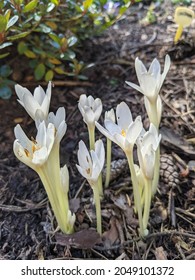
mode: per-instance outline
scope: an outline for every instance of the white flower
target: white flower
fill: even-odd
[[[148,72],[142,61],[137,58],[136,57],[135,63],[135,67],[138,80],[139,84],[139,86],[133,83],[129,82],[126,81],[127,84],[137,90],[143,94],[148,98],[150,102],[153,102],[157,100],[157,97],[159,93],[165,78],[170,67],[170,59],[169,55],[166,55],[165,60],[165,64],[163,73],[161,75],[161,67],[159,61],[155,58],[152,62],[150,66]]]
[[[112,141],[119,145],[125,152],[130,151],[133,149],[134,144],[141,132],[143,127],[142,121],[140,116],[137,117],[133,123],[131,112],[129,108],[125,102],[121,102],[117,107],[116,110],[116,114],[117,124],[115,123],[111,120],[106,119],[104,122],[105,126],[105,128],[100,125],[100,124],[96,122],[96,126],[102,134],[103,134]]]
[[[83,117],[84,122],[88,125],[91,126],[95,126],[95,120],[96,122],[99,118],[102,112],[102,103],[100,99],[98,98],[94,99],[91,95],[87,97],[84,93],[80,97],[78,105],[78,107]]]
[[[65,193],[68,193],[69,189],[69,174],[68,169],[66,165],[65,164],[63,168],[60,168],[60,172],[61,184],[62,188]]]
[[[110,110],[105,112],[105,120],[110,120],[115,123],[116,121],[115,114],[113,109]]]
[[[161,95],[158,95],[156,103],[156,111],[157,115],[155,114],[154,116],[154,112],[148,99],[145,95],[144,98],[144,102],[147,113],[150,120],[152,123],[152,120],[156,120],[156,122],[158,125],[159,126],[161,120],[162,112],[162,100],[160,96]]]
[[[95,150],[91,150],[89,154],[89,152],[85,145],[83,141],[79,141],[78,159],[79,165],[76,165],[78,170],[84,178],[85,177],[90,183],[94,183],[97,182],[99,176],[103,168],[104,164],[105,156],[105,152],[102,140],[97,140],[95,143]]]
[[[41,86],[36,87],[34,91],[34,95],[32,95],[30,91],[26,88],[19,85],[15,86],[16,93],[18,97],[18,102],[22,105],[33,120],[35,120],[35,118],[39,119],[41,121],[46,120],[46,119],[48,115],[51,97],[51,82],[49,82],[48,87],[46,91],[46,94],[45,92]]]
[[[26,135],[22,129],[20,125],[17,125],[14,130],[15,135],[16,139],[14,142],[14,152],[17,158],[24,163],[35,170],[46,162],[51,152],[54,143],[55,137],[55,129],[54,125],[50,123],[47,128],[44,121],[39,124],[37,135],[35,140],[29,140],[29,139]]]
[[[149,131],[145,132],[146,133],[142,137],[138,138],[137,142],[138,160],[139,158],[140,167],[143,173],[148,179],[152,180],[154,175],[155,161],[155,153],[159,145],[161,139],[161,135],[158,135],[158,132],[155,126],[151,123],[150,126]]]

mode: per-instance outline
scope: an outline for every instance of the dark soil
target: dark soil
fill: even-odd
[[[52,98],[50,111],[56,111],[58,107],[64,106],[66,110],[68,128],[65,136],[61,143],[61,165],[67,163],[70,173],[70,191],[71,207],[76,211],[75,242],[70,243],[66,237],[61,235],[60,231],[56,232],[57,225],[44,189],[36,173],[16,159],[12,150],[14,138],[13,129],[18,122],[29,136],[35,135],[34,123],[18,103],[14,91],[10,100],[0,100],[0,117],[1,121],[0,132],[0,259],[143,259],[167,259],[171,260],[190,259],[195,259],[195,162],[195,149],[193,145],[195,132],[195,81],[195,57],[193,52],[193,35],[191,31],[183,34],[184,42],[173,47],[173,39],[177,28],[172,19],[173,11],[173,6],[162,6],[154,8],[157,19],[155,23],[147,25],[141,25],[139,21],[146,15],[147,6],[133,6],[123,18],[101,36],[88,40],[80,51],[82,59],[85,63],[94,63],[94,66],[84,72],[88,79],[88,84],[72,80],[72,86],[67,86],[66,81],[53,81],[55,86],[52,91]],[[175,177],[161,168],[161,176],[159,184],[159,189],[152,203],[149,225],[150,235],[144,240],[140,240],[137,231],[137,218],[133,211],[133,203],[132,190],[128,170],[123,152],[113,144],[113,160],[115,165],[119,162],[117,170],[113,168],[113,179],[105,194],[102,204],[103,234],[102,241],[91,229],[95,228],[95,211],[92,201],[92,192],[89,186],[76,170],[78,143],[81,139],[88,143],[88,137],[87,130],[77,106],[79,97],[83,93],[101,98],[105,111],[124,101],[129,105],[134,117],[141,114],[145,128],[149,127],[143,101],[143,95],[125,86],[125,80],[137,83],[134,66],[135,57],[139,57],[148,67],[154,58],[158,58],[163,68],[164,64],[164,57],[168,52],[172,58],[172,64],[161,92],[164,107],[161,125],[162,141],[161,151],[162,159],[174,168]],[[28,82],[28,77],[17,82],[33,90],[38,83]],[[192,47],[187,53],[185,44]],[[105,139],[97,132],[97,138]],[[104,113],[99,121],[103,122]]]

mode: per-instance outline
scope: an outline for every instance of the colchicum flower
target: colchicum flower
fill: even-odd
[[[169,55],[166,55],[165,60],[165,64],[163,73],[161,75],[161,67],[159,61],[155,58],[152,62],[150,66],[148,72],[142,61],[137,58],[136,58],[135,62],[135,66],[137,77],[139,82],[139,86],[133,83],[126,81],[127,85],[128,85],[137,90],[146,96],[150,102],[154,103],[157,99],[159,93],[165,78],[169,70],[170,66],[170,59]]]
[[[116,111],[116,119],[117,123],[110,119],[105,119],[104,123],[105,127],[105,128],[100,125],[100,124],[96,122],[96,126],[101,133],[103,134],[112,141],[117,144],[123,149],[125,153],[131,151],[132,151],[134,145],[136,141],[142,130],[143,126],[140,115],[133,121],[130,109],[129,108],[125,102],[122,102],[117,106]]]
[[[38,131],[35,140],[29,140],[28,138],[20,126],[21,125],[17,125],[14,130],[16,139],[14,142],[13,149],[15,154],[18,159],[38,173],[39,176],[44,186],[59,226],[64,233],[72,233],[73,231],[74,222],[75,218],[74,214],[72,215],[69,209],[68,196],[68,190],[64,192],[64,182],[66,182],[66,189],[67,187],[68,179],[65,179],[64,174],[68,175],[67,174],[68,171],[60,171],[59,156],[59,142],[64,135],[66,124],[62,121],[63,124],[58,126],[59,130],[56,131],[56,127],[53,123],[49,123],[46,127],[45,121],[43,121],[37,126]]]
[[[51,97],[51,86],[52,86],[51,82],[49,82],[48,87],[46,91],[46,94],[45,92],[41,86],[38,86],[34,91],[34,95],[32,95],[30,91],[26,88],[19,85],[15,85],[15,90],[18,97],[18,101],[24,108],[33,120],[37,119],[37,120],[41,121],[46,120],[46,119],[48,115]]]
[[[78,105],[78,107],[83,117],[83,119],[86,124],[88,128],[89,135],[90,149],[93,150],[94,150],[95,138],[95,122],[98,121],[100,116],[102,112],[102,103],[100,99],[98,98],[94,99],[91,95],[87,97],[84,93],[80,97]]]
[[[143,225],[144,235],[148,235],[147,224],[148,226],[149,215],[151,203],[152,194],[153,182],[155,172],[156,162],[156,154],[161,139],[161,135],[158,135],[158,132],[155,126],[151,123],[149,129],[142,137],[138,138],[137,142],[137,146],[138,158],[140,166],[140,169],[143,175],[144,183],[143,191],[142,195],[143,207],[144,212],[143,213]]]
[[[158,135],[158,133],[156,128],[151,122],[149,130],[143,135],[143,137],[138,138],[137,143],[138,158],[142,172],[147,179],[152,180],[153,180],[154,175],[155,163],[155,153],[157,150],[161,139],[161,135]]]
[[[95,149],[90,151],[90,154],[89,152],[85,145],[83,141],[80,141],[79,144],[78,157],[78,161],[79,165],[76,165],[78,170],[83,177],[86,178],[93,190],[96,209],[97,223],[97,230],[100,235],[102,234],[101,215],[100,198],[100,194],[98,188],[98,179],[102,171],[104,165],[105,157],[105,152],[102,140],[99,140],[95,142]]]
[[[100,99],[98,98],[94,99],[91,95],[87,97],[84,93],[80,97],[78,105],[78,107],[83,117],[84,122],[89,126],[95,126],[95,121],[98,121],[100,116],[102,112],[102,103]]]
[[[100,125],[100,124],[96,122],[96,126],[102,134],[103,134],[112,141],[117,144],[122,148],[126,155],[128,162],[130,170],[133,188],[135,207],[138,213],[139,224],[140,228],[140,235],[144,237],[143,223],[142,218],[142,214],[141,197],[139,189],[138,180],[137,178],[133,160],[133,148],[136,141],[142,131],[143,127],[142,121],[140,116],[137,117],[133,123],[133,121],[130,109],[125,102],[121,102],[116,109],[116,118],[117,124],[110,119],[106,119],[104,123],[105,128]]]

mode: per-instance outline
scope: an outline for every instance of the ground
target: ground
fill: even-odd
[[[184,40],[174,47],[173,42],[176,26],[173,20],[173,7],[169,5],[167,0],[167,4],[155,7],[156,23],[141,26],[140,21],[147,13],[147,6],[135,5],[113,26],[99,37],[92,38],[86,41],[80,51],[80,55],[85,63],[91,63],[95,65],[84,73],[88,78],[88,83],[73,81],[71,86],[64,80],[53,80],[54,87],[52,90],[51,111],[55,111],[60,105],[66,108],[68,130],[61,144],[61,164],[67,164],[70,172],[70,193],[71,209],[76,212],[75,235],[68,237],[56,230],[57,226],[44,189],[36,173],[17,160],[13,153],[14,127],[19,122],[29,136],[34,135],[35,131],[33,122],[17,101],[15,91],[10,100],[0,100],[0,117],[1,121],[0,132],[0,259],[122,259],[166,259],[170,260],[195,259],[195,185],[194,166],[195,150],[193,145],[195,132],[194,89],[195,69],[194,65],[195,59],[193,49],[193,28],[182,35]],[[105,192],[102,203],[103,235],[101,240],[95,231],[95,214],[92,197],[92,192],[89,186],[76,170],[78,143],[81,139],[88,143],[87,130],[78,109],[78,97],[83,93],[101,98],[104,112],[111,108],[115,108],[121,101],[125,101],[131,109],[133,116],[141,115],[146,129],[149,123],[145,110],[142,95],[124,84],[126,80],[137,83],[134,65],[135,58],[139,57],[148,67],[154,58],[158,58],[163,68],[165,55],[169,53],[172,60],[171,67],[161,91],[161,95],[163,102],[163,111],[160,131],[162,135],[161,150],[161,174],[158,191],[152,202],[149,224],[149,234],[144,240],[140,240],[137,230],[137,218],[133,211],[133,201],[131,184],[124,154],[117,146],[113,145],[113,160],[112,181],[109,187]],[[24,75],[24,79],[16,82],[32,90],[38,83],[30,82]],[[96,137],[105,140],[97,131]],[[100,122],[104,121],[101,115]],[[45,88],[46,84],[40,83]]]

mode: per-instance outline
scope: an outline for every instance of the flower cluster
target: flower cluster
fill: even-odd
[[[102,178],[101,174],[104,166],[106,154],[106,179],[104,183],[105,187],[109,187],[110,176],[111,154],[112,142],[118,145],[124,152],[128,161],[133,189],[135,210],[138,216],[140,236],[145,237],[148,233],[148,223],[150,210],[151,200],[157,188],[159,175],[160,153],[159,147],[161,138],[158,131],[162,112],[162,101],[159,93],[170,66],[170,57],[166,56],[164,70],[162,74],[160,64],[157,59],[154,59],[148,71],[142,62],[137,58],[135,61],[135,67],[139,83],[139,86],[129,82],[126,83],[143,94],[146,109],[150,122],[149,130],[145,131],[140,115],[133,120],[131,112],[127,104],[122,102],[116,106],[116,113],[113,108],[109,111],[105,112],[104,127],[98,122],[102,111],[102,101],[98,98],[95,99],[91,96],[81,95],[78,103],[78,107],[89,132],[89,150],[83,141],[79,141],[78,156],[78,164],[76,166],[80,174],[87,180],[93,191],[95,205],[96,209],[97,231],[102,235],[101,210],[101,199],[103,196]],[[49,83],[46,93],[40,86],[36,88],[33,96],[27,89],[17,85],[16,92],[20,103],[35,122],[37,130],[37,134],[34,140],[30,140],[18,124],[14,130],[16,138],[14,145],[14,152],[18,159],[36,171],[40,177],[42,181],[48,196],[59,226],[63,232],[68,233],[73,232],[75,218],[75,214],[72,214],[69,208],[68,198],[69,184],[69,175],[67,167],[60,168],[59,152],[60,142],[66,131],[67,127],[65,120],[66,115],[64,107],[59,108],[56,113],[49,112],[49,108],[51,96],[51,83]],[[102,140],[95,141],[95,131],[96,127],[107,139],[107,148],[105,153],[104,145]],[[134,164],[134,149],[136,145],[136,148],[139,165]]]
[[[68,169],[67,169],[66,165],[60,169],[59,150],[60,142],[66,131],[67,127],[65,120],[65,109],[62,107],[57,110],[56,115],[51,111],[48,115],[51,96],[51,83],[49,83],[46,93],[44,91],[40,86],[35,89],[34,96],[24,87],[16,85],[16,93],[19,98],[19,102],[26,110],[35,122],[37,130],[37,134],[34,140],[30,140],[23,131],[20,125],[17,125],[14,130],[16,139],[14,142],[13,149],[15,154],[18,159],[38,173],[47,193],[50,202],[60,228],[65,233],[72,233],[73,231],[75,219],[75,215],[70,212],[68,199],[69,181]]]

